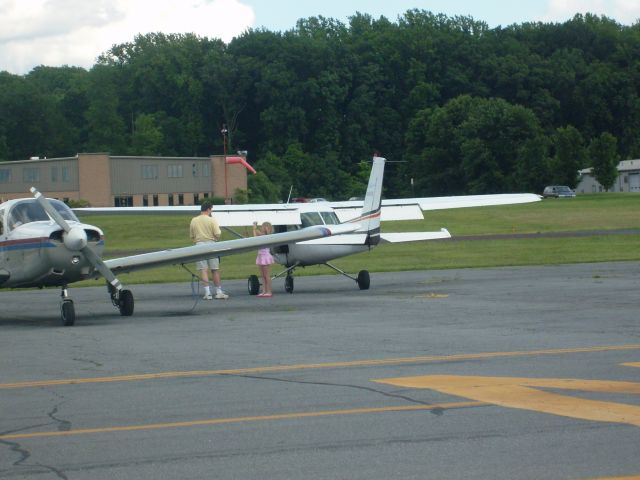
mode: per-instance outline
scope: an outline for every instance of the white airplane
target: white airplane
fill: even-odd
[[[359,225],[316,226],[290,232],[204,244],[106,260],[101,259],[104,247],[104,234],[98,227],[80,222],[68,206],[57,200],[45,198],[33,187],[34,198],[15,199],[0,204],[0,288],[39,288],[55,286],[61,287],[61,302],[60,307],[62,324],[69,326],[75,324],[75,310],[73,302],[68,293],[68,285],[78,281],[103,276],[106,280],[111,300],[123,316],[133,315],[134,299],[131,291],[123,288],[116,274],[165,265],[182,264],[216,256],[225,256],[295,242],[355,231]]]
[[[339,226],[360,225],[350,233],[333,237],[284,243],[271,249],[276,261],[286,268],[273,278],[285,275],[285,290],[292,294],[294,287],[293,273],[296,268],[322,264],[355,281],[360,289],[369,289],[370,277],[368,270],[362,270],[354,277],[328,262],[335,259],[369,250],[382,242],[398,243],[450,238],[450,233],[444,228],[434,232],[383,233],[380,227],[380,221],[423,219],[423,210],[429,210],[524,203],[539,201],[541,196],[533,194],[508,194],[381,200],[385,158],[374,157],[372,168],[364,200],[341,202],[318,202],[283,204],[261,204],[214,206],[214,213],[221,226],[235,233],[230,228],[268,221],[273,224],[275,233],[293,233],[315,226],[335,228]],[[199,206],[158,206],[154,207],[112,207],[75,209],[76,213],[105,214],[194,213]],[[257,275],[251,275],[248,280],[248,291],[252,296],[258,293],[260,285]]]

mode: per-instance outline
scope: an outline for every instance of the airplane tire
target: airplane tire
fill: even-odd
[[[361,290],[365,290],[369,289],[370,283],[370,276],[368,271],[366,270],[362,270],[358,273],[357,282],[358,285]]]
[[[67,299],[62,301],[61,308],[61,318],[63,326],[73,326],[75,322],[75,310],[74,305],[72,300]]]
[[[288,293],[293,293],[294,287],[294,281],[293,276],[289,275],[288,274],[285,278],[285,291]]]
[[[258,277],[255,275],[250,275],[248,278],[248,293],[251,295],[256,295],[259,293],[260,287],[260,283]]]
[[[132,292],[129,290],[122,290],[120,293],[118,303],[119,310],[122,316],[132,316],[134,309],[134,298]]]

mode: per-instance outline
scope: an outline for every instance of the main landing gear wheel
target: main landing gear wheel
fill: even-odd
[[[260,287],[260,283],[258,277],[255,275],[250,275],[248,278],[248,293],[251,295],[257,295],[259,292]]]
[[[288,293],[293,293],[294,287],[294,280],[292,275],[287,275],[285,278],[285,291]]]
[[[356,282],[361,290],[365,290],[369,289],[370,283],[370,276],[368,271],[366,270],[361,270],[358,274]]]
[[[134,298],[130,290],[121,290],[118,300],[118,307],[120,312],[122,316],[132,316],[134,309]]]
[[[75,322],[75,310],[73,301],[70,299],[64,299],[61,304],[61,318],[63,326],[73,326]]]

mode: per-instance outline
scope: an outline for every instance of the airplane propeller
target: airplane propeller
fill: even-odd
[[[127,316],[133,314],[133,297],[130,291],[122,289],[122,284],[111,270],[106,265],[102,260],[88,245],[87,236],[85,230],[78,226],[70,226],[62,216],[40,192],[35,187],[31,187],[31,192],[37,201],[45,211],[64,231],[63,240],[65,247],[72,251],[80,251],[91,265],[105,278],[108,284],[113,304],[119,308],[122,315]],[[65,325],[71,325],[74,323],[75,315],[73,311],[73,303],[66,295],[66,288],[63,288],[63,297],[62,314]]]
[[[87,235],[83,228],[77,227],[71,227],[55,208],[51,204],[38,190],[33,187],[30,190],[38,202],[52,219],[66,232],[63,239],[66,247],[73,251],[81,251],[91,264],[112,286],[118,290],[122,288],[121,283],[95,252],[88,247],[87,242]]]

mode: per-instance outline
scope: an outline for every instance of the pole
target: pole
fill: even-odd
[[[228,195],[227,164],[226,160],[227,152],[227,139],[228,131],[225,123],[222,128],[221,133],[223,137],[223,156],[224,166],[225,188],[225,204],[229,203],[228,202]]]

